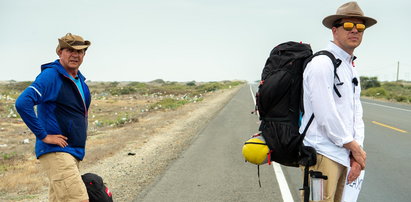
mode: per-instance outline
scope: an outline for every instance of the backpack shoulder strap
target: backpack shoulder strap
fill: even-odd
[[[338,78],[337,79],[339,83],[335,84],[334,85],[334,90],[338,96],[339,97],[341,97],[341,95],[336,86],[337,85],[341,85],[344,83],[342,82],[341,82],[339,77],[337,73],[337,69],[341,64],[342,61],[340,59],[336,59],[334,55],[330,52],[326,50],[323,50],[319,51],[314,54],[309,58],[307,60],[305,63],[306,66],[314,57],[321,55],[325,55],[328,56],[331,60],[333,64],[334,68],[334,78]]]
[[[303,140],[305,136],[308,129],[312,122],[314,118],[314,114],[312,114],[307,124],[306,125],[306,126],[302,134],[301,133]]]
[[[339,67],[342,61],[340,59],[336,59],[334,55],[330,52],[326,50],[322,50],[317,52],[313,55],[313,57],[321,55],[325,55],[329,57],[332,61],[335,68],[335,69]]]

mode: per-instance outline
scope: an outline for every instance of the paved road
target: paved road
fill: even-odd
[[[257,170],[256,166],[244,162],[241,153],[242,143],[258,128],[258,118],[250,113],[254,106],[249,87],[246,86],[226,105],[214,119],[210,121],[194,142],[154,185],[134,201],[283,201],[277,179],[272,166],[265,165],[260,167],[262,189],[258,185]],[[409,151],[411,147],[411,106],[385,103],[368,100],[363,100],[364,118],[366,130],[365,148],[368,156],[365,180],[358,202],[387,201],[400,202],[411,201],[411,156]],[[301,186],[301,173],[299,169],[282,167],[287,183],[280,183],[283,187],[288,185],[294,200],[299,202],[299,194],[298,190]]]
[[[260,167],[261,182],[262,186],[261,189],[258,184],[257,171],[257,166],[244,162],[241,152],[242,146],[245,140],[249,138],[258,129],[258,117],[250,113],[254,107],[252,98],[249,87],[245,86],[233,98],[218,114],[213,120],[211,120],[193,143],[182,155],[179,159],[175,161],[157,183],[152,186],[149,190],[138,197],[135,201],[237,201],[282,201],[277,181],[275,177],[273,167],[266,165]]]
[[[363,101],[364,113],[364,118],[366,130],[365,148],[367,152],[367,167],[364,186],[360,196],[359,201],[369,202],[376,201],[411,202],[411,110],[411,106],[407,105],[389,104],[365,100]],[[392,129],[379,125],[381,123],[393,127]],[[404,131],[392,130],[396,128]]]

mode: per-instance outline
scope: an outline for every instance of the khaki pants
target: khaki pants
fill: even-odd
[[[72,156],[71,154],[63,152],[55,152],[42,155],[39,159],[41,165],[45,171],[49,179],[50,184],[49,191],[49,202],[70,202],[88,200],[88,196],[86,188],[79,172],[79,160]]]
[[[346,179],[347,169],[346,167],[320,154],[317,154],[317,164],[309,168],[309,170],[319,171],[329,178],[323,181],[324,189],[324,193],[322,202],[339,202],[342,200],[342,196]],[[301,194],[301,201],[303,202],[304,196],[302,191]],[[301,166],[302,171],[304,176],[304,167]]]

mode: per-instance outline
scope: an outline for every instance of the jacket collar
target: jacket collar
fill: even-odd
[[[48,63],[41,65],[41,71],[48,68],[52,68],[56,69],[59,73],[69,78],[71,77],[69,75],[63,66],[61,64],[58,59],[53,62],[49,63]],[[86,78],[82,75],[80,71],[78,71],[78,76],[80,79],[84,81]]]

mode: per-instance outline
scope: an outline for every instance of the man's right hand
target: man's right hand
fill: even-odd
[[[357,163],[359,163],[363,171],[365,169],[366,163],[366,153],[360,146],[356,141],[352,141],[344,145],[344,147],[350,150],[353,157]]]
[[[48,144],[54,144],[59,145],[59,146],[64,148],[65,147],[68,145],[67,140],[68,138],[66,136],[60,135],[49,135],[51,134],[47,135],[44,139],[41,140],[44,142]]]

